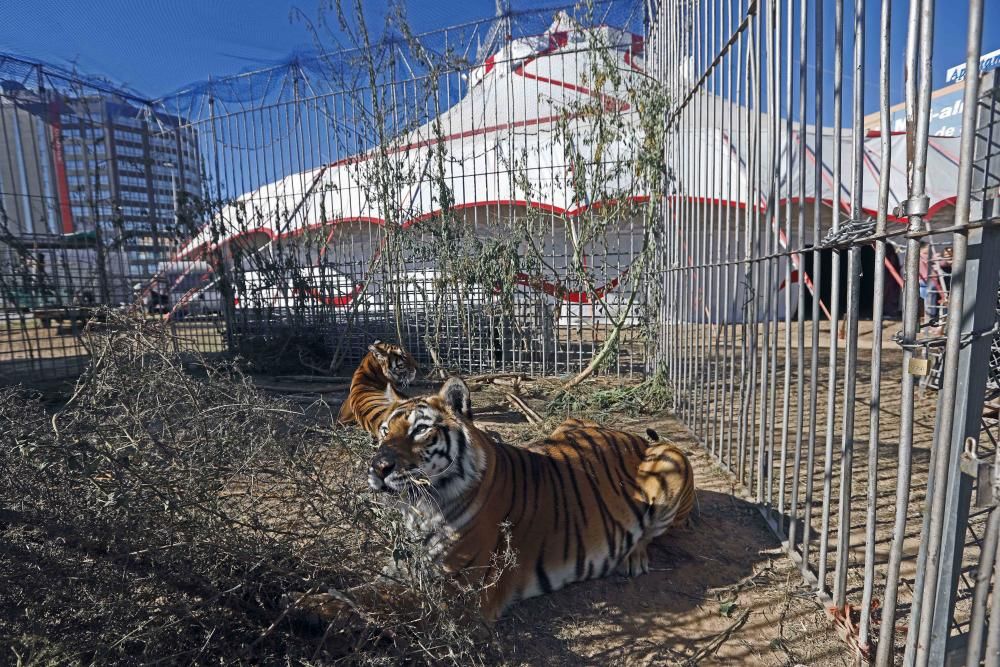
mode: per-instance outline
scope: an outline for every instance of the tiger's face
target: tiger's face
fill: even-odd
[[[459,378],[451,378],[437,395],[405,401],[388,415],[379,430],[379,446],[369,468],[369,484],[372,490],[397,493],[422,487],[430,489],[443,496],[451,496],[460,493],[481,474],[482,465],[481,456],[470,446],[471,406],[468,387]]]
[[[369,346],[369,351],[377,362],[386,378],[396,387],[405,388],[414,380],[416,373],[416,364],[412,355],[400,346],[377,340]]]

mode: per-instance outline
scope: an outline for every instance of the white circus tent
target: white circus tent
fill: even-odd
[[[852,186],[851,181],[854,132],[844,128],[839,137],[841,168],[839,178],[834,171],[834,154],[839,140],[832,128],[792,125],[790,133],[782,119],[775,133],[770,115],[728,102],[716,96],[705,93],[693,97],[685,108],[679,127],[684,128],[671,136],[670,161],[675,176],[672,198],[694,224],[678,227],[678,233],[693,237],[689,245],[681,238],[689,265],[710,262],[739,262],[745,257],[748,234],[756,236],[752,255],[757,256],[820,244],[833,227],[834,215],[843,225],[850,221]],[[889,227],[898,230],[907,222],[897,209],[907,196],[905,134],[890,136],[890,164],[882,164],[880,135],[876,130],[862,137],[861,219],[876,218],[881,179],[889,178]],[[927,169],[928,221],[933,227],[950,226],[956,193],[959,138],[930,138]],[[742,266],[731,267],[732,295],[727,303],[709,295],[708,277],[686,288],[692,298],[675,312],[678,318],[739,321],[744,317],[747,277]],[[785,258],[780,258],[776,273],[761,271],[757,277],[759,295],[780,292],[785,286]],[[814,287],[807,272],[792,258],[791,302],[794,307],[799,279],[812,294]],[[760,318],[783,316],[784,295],[770,300],[771,311],[757,310]],[[820,214],[820,236],[814,237],[814,216]],[[804,235],[799,239],[798,226],[800,211],[804,220]]]
[[[281,239],[295,238],[311,230],[340,228],[361,237],[371,236],[371,227],[385,225],[387,212],[406,229],[435,218],[442,208],[443,185],[447,187],[450,212],[471,223],[494,216],[522,215],[529,209],[551,214],[550,234],[539,240],[541,251],[548,256],[566,255],[574,219],[589,210],[593,202],[578,201],[572,182],[574,160],[628,165],[642,136],[635,125],[635,113],[625,95],[631,77],[641,77],[643,38],[611,27],[582,29],[565,13],[559,13],[545,34],[510,41],[466,77],[467,93],[454,106],[383,147],[275,181],[243,195],[223,208],[211,225],[193,238],[179,254],[184,258],[195,258],[216,244],[240,243],[244,248],[263,249]],[[612,290],[638,250],[627,243],[633,235],[631,221],[623,221],[620,230],[611,225],[614,266],[592,268],[598,286]],[[595,134],[593,114],[577,113],[578,108],[594,109],[596,101],[623,124],[609,142],[567,141],[567,137],[590,137]],[[633,187],[631,169],[603,170],[599,191],[640,201],[648,197]],[[562,290],[559,275],[540,280],[522,275],[524,285],[531,284],[571,303],[587,302],[586,290]],[[618,85],[593,83],[597,50],[608,57],[623,79]],[[388,168],[398,176],[388,202],[374,194],[372,170]],[[341,243],[334,253],[349,245],[361,254],[374,252],[371,242]],[[607,238],[600,245],[605,251],[609,245]],[[426,277],[428,266],[417,272]]]
[[[571,111],[598,100],[624,124],[613,143],[601,146],[603,162],[628,164],[643,138],[636,114],[621,91],[644,75],[642,37],[609,27],[581,29],[566,14],[559,14],[545,34],[511,41],[468,75],[466,94],[445,112],[377,149],[285,177],[243,195],[224,207],[210,225],[187,244],[179,256],[192,260],[217,245],[236,243],[253,251],[319,229],[371,237],[371,229],[385,224],[387,208],[405,229],[433,219],[441,211],[442,183],[447,186],[451,210],[471,224],[493,215],[519,215],[530,209],[552,213],[552,235],[539,241],[546,256],[565,258],[571,249],[573,219],[601,202],[577,201],[567,138],[593,136],[595,119]],[[769,213],[788,204],[806,209],[807,230],[811,230],[812,208],[819,205],[824,233],[832,224],[836,186],[831,159],[836,142],[832,129],[796,126],[789,142],[783,123],[772,141],[770,117],[702,92],[690,99],[672,136],[668,162],[673,179],[669,198],[689,204],[688,213],[699,223],[701,236],[735,235],[735,243],[718,244],[708,255],[693,256],[695,245],[680,239],[692,262],[740,259],[745,251],[738,245],[750,219],[760,226],[756,236],[765,240],[774,221]],[[637,221],[627,220],[607,229],[608,238],[592,246],[595,283],[608,302],[637,254]],[[862,203],[866,213],[874,216],[880,178],[890,178],[891,207],[905,199],[905,136],[892,136],[892,168],[882,168],[878,135],[865,138]],[[932,138],[928,169],[931,218],[944,219],[955,195],[957,140]],[[694,285],[693,306],[676,311],[682,319],[740,320],[745,296],[739,288],[725,305],[707,297],[707,285]],[[560,289],[560,275],[541,280],[522,275],[523,284],[577,307],[577,317],[587,317],[588,291]],[[594,87],[594,43],[604,45],[623,81],[621,88]],[[839,185],[841,216],[845,218],[851,199],[849,178],[852,132],[844,130],[841,137],[842,172]],[[632,170],[621,169],[601,190],[644,202],[650,196],[631,180]],[[400,177],[393,186],[389,204],[373,195],[371,171],[388,163]],[[349,305],[356,281],[339,277],[335,305]],[[572,141],[572,151],[594,161],[596,142]],[[815,242],[810,231],[801,239],[781,234],[782,249]],[[351,242],[330,251],[341,252],[348,247],[363,255],[378,251],[369,243]],[[757,289],[779,291],[785,274],[781,266],[777,283],[769,277]],[[815,187],[817,145],[822,147],[821,188]],[[432,265],[413,272],[415,276],[434,277]],[[779,315],[782,299],[774,299],[775,310],[760,317]],[[805,169],[805,188],[799,186],[799,171]],[[672,233],[694,235],[689,227]],[[801,144],[806,146],[804,163],[799,156]],[[760,243],[753,254],[764,254]]]

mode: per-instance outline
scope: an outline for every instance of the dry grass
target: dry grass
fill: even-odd
[[[468,619],[477,590],[455,584],[419,562],[419,547],[402,536],[399,512],[366,490],[366,471],[371,452],[369,440],[357,432],[334,429],[323,404],[305,406],[265,396],[232,366],[211,366],[197,353],[178,354],[166,328],[148,321],[110,315],[108,324],[86,338],[94,360],[68,400],[55,406],[17,389],[0,392],[0,647],[0,661],[21,664],[130,664],[218,662],[396,664],[400,662],[479,663],[491,655],[490,632]],[[392,558],[413,561],[391,595],[365,594]],[[295,592],[330,594],[351,601],[324,615],[302,613],[307,604]]]
[[[653,572],[637,578],[608,577],[520,603],[492,630],[475,620],[476,587],[461,586],[421,563],[419,546],[403,534],[399,512],[366,489],[369,437],[331,424],[344,388],[310,383],[277,399],[230,365],[211,365],[198,352],[177,353],[184,347],[157,323],[113,317],[107,325],[86,336],[93,363],[68,396],[53,401],[12,389],[0,393],[0,616],[0,661],[17,664],[204,663],[595,665],[618,664],[847,664],[847,654],[752,505],[734,496],[732,484],[662,408],[669,397],[659,379],[628,387],[610,381],[592,382],[564,395],[554,379],[483,386],[473,395],[478,422],[516,444],[543,437],[566,413],[582,413],[640,433],[648,425],[689,451],[697,471],[700,504],[695,529],[670,532],[651,549]],[[506,392],[516,393],[546,418],[541,424],[528,424],[503,400]],[[372,588],[389,562],[409,564],[390,588]]]

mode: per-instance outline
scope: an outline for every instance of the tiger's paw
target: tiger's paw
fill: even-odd
[[[620,564],[616,570],[618,574],[628,577],[633,577],[648,573],[649,569],[649,560],[647,550],[643,545],[634,549]]]

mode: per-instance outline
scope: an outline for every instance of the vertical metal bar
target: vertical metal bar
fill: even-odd
[[[708,339],[711,329],[711,249],[714,236],[713,229],[714,208],[711,197],[707,197],[699,207],[701,213],[700,236],[700,267],[699,330],[699,353],[700,361],[699,384],[700,391],[699,416],[702,443],[708,448],[710,435],[710,386],[709,382],[711,365],[708,343]],[[711,85],[714,68],[708,70],[713,60],[714,33],[711,28],[715,2],[706,2],[703,11],[703,21],[704,43],[702,71],[708,72],[703,88],[700,103],[704,138],[712,137],[711,119],[713,104]],[[712,184],[716,154],[704,140],[702,146],[705,154],[700,175],[706,183]]]
[[[993,570],[994,582],[994,588],[987,632],[987,643],[984,658],[984,667],[1000,667],[1000,596],[997,592],[1000,587],[1000,549],[997,549]]]
[[[829,545],[833,472],[833,462],[837,399],[837,370],[839,345],[838,336],[840,308],[840,250],[834,249],[831,254],[829,347],[826,428],[823,481],[822,522],[819,547],[818,578],[820,591],[827,591],[828,550]],[[843,46],[843,0],[835,0],[834,11],[833,137],[832,176],[832,230],[835,234],[840,228],[842,182]],[[817,169],[823,170],[822,163],[817,159]],[[817,130],[823,121],[817,116]]]
[[[884,597],[876,661],[877,667],[888,667],[893,659],[899,572],[902,559],[903,542],[906,538],[907,511],[911,481],[915,377],[910,372],[910,362],[913,357],[911,346],[916,337],[918,329],[918,312],[919,238],[912,236],[907,240],[904,275],[904,300],[902,333],[903,349],[903,363],[900,424],[893,533],[886,575],[887,586]],[[926,124],[921,131],[917,123],[919,49],[922,17],[927,0],[911,2],[908,21],[905,74],[908,191],[911,201],[919,201],[924,195],[924,164],[916,154],[926,151]],[[909,210],[908,232],[915,234],[920,232],[923,223],[922,215]],[[930,90],[928,85],[926,91],[928,97],[920,96],[920,114],[926,116]],[[911,611],[911,623],[916,614],[919,595]]]
[[[998,540],[1000,540],[1000,506],[994,506],[990,511],[983,537],[983,542],[978,565],[972,610],[970,614],[970,621],[968,639],[968,650],[965,663],[967,667],[978,667],[982,659],[985,639],[987,600],[990,594],[990,583],[994,576],[995,564],[998,554]],[[994,587],[993,600],[1000,598],[1000,588]],[[994,475],[994,483],[999,482]]]
[[[775,216],[773,181],[773,173],[765,178],[764,161],[769,154],[764,142],[765,130],[763,123],[763,98],[767,98],[767,105],[772,118],[774,112],[769,97],[759,94],[756,121],[756,129],[758,137],[757,183],[759,204],[756,225],[758,236],[757,252],[759,257],[756,273],[757,282],[755,298],[755,305],[759,308],[762,302],[763,308],[757,310],[755,327],[761,328],[760,320],[763,316],[763,332],[760,357],[760,397],[758,433],[757,460],[755,467],[757,471],[755,496],[758,503],[765,502],[764,488],[767,460],[767,441],[771,426],[769,419],[769,401],[771,386],[770,370],[771,360],[771,318],[770,314],[771,298],[771,287],[768,282],[772,260],[768,258],[771,249],[769,232],[772,225],[767,223]],[[757,18],[759,38],[763,37],[764,58],[767,66],[767,75],[760,72],[761,51],[762,46],[759,40],[756,51],[758,72],[758,91],[765,90],[769,92],[773,89],[772,68],[774,27],[766,25],[759,13]],[[773,142],[774,136],[770,126],[767,130],[768,139]],[[770,2],[768,7],[769,19],[771,7]],[[774,167],[773,157],[769,166]]]
[[[686,336],[685,349],[687,377],[685,382],[686,408],[686,419],[692,431],[699,433],[697,421],[698,381],[697,334],[700,324],[698,313],[698,264],[699,214],[701,206],[695,197],[689,197],[687,205],[687,221],[685,235],[685,259],[687,289],[685,294],[686,312]],[[700,70],[700,42],[701,32],[698,28],[701,4],[699,0],[694,0],[690,6],[687,25],[689,41],[687,50],[692,63],[692,76],[697,77]],[[691,164],[691,179],[696,187],[701,181],[701,161],[702,153],[700,141],[691,141],[690,137],[685,155]],[[692,125],[700,135],[703,129],[699,112],[701,96],[694,86],[694,80],[687,83],[696,93],[688,104]]]
[[[861,275],[860,248],[853,244],[848,251],[848,265],[847,290],[845,382],[840,460],[841,469],[837,547],[834,578],[834,604],[841,609],[845,606],[849,543],[850,539],[854,440],[855,400],[857,377],[860,283]],[[865,42],[864,27],[865,0],[855,0],[855,9],[852,108],[851,221],[859,221],[862,215],[863,159],[864,142],[863,121],[864,87],[863,66]],[[836,333],[831,330],[831,338]]]
[[[749,327],[746,307],[751,297],[749,280],[752,269],[752,185],[750,181],[753,163],[753,147],[751,143],[748,173],[744,175],[747,181],[745,191],[741,189],[745,205],[742,211],[742,265],[738,268],[736,291],[739,295],[740,282],[743,286],[743,297],[739,314],[740,332],[740,381],[739,385],[740,403],[738,427],[737,476],[741,483],[746,484],[747,435],[753,436],[748,421],[750,392],[748,387],[750,351],[748,347],[750,339],[748,333]],[[739,108],[738,118],[739,136],[743,141],[749,134],[750,122],[750,113],[749,100],[751,95],[750,72],[750,62],[752,46],[752,35],[747,40],[747,49],[745,59],[741,48],[740,63],[744,68],[739,81],[742,94],[738,95],[736,99],[745,101]],[[741,33],[741,47],[743,38]]]
[[[764,501],[773,513],[775,416],[777,401],[777,381],[779,306],[777,297],[779,260],[774,256],[779,247],[779,238],[781,227],[780,168],[780,147],[781,143],[780,122],[780,92],[778,88],[781,75],[779,51],[781,46],[781,22],[780,5],[777,0],[772,0],[769,7],[770,19],[768,63],[769,67],[771,96],[768,105],[771,123],[770,128],[769,169],[770,176],[769,191],[769,209],[773,211],[768,253],[769,269],[766,288],[768,297],[767,318],[766,326],[771,337],[769,374],[770,392],[768,397],[767,424],[767,459],[765,473],[767,477],[767,486]]]
[[[215,100],[210,79],[208,84],[209,90],[208,102],[209,108],[209,120],[214,163],[214,179],[216,183],[216,201],[209,208],[213,215],[217,215],[221,211],[222,205],[221,177],[220,160],[218,149],[219,141],[217,134],[217,127],[218,119],[215,112]],[[229,279],[226,275],[225,266],[222,260],[222,251],[216,251],[216,263],[220,268],[220,291],[222,295],[225,330],[226,351],[234,351],[232,335],[234,321],[233,302],[233,297]]]
[[[694,209],[696,205],[694,198],[689,196],[686,200],[683,209],[682,253],[683,279],[688,288],[682,291],[685,314],[683,319],[682,340],[683,367],[684,371],[683,384],[685,401],[683,414],[688,425],[692,430],[696,429],[693,416],[695,410],[692,390],[695,383],[695,361],[692,346],[694,333],[698,323],[694,321],[696,307],[694,303],[695,291],[693,284],[694,270],[693,238],[695,233],[694,222]],[[685,40],[683,54],[690,62],[690,74],[696,76],[697,62],[695,40],[697,36],[694,27],[694,16],[697,11],[697,3],[691,3],[683,17]],[[698,149],[698,143],[690,132],[685,134],[684,158],[691,162],[688,167],[690,180],[696,184],[698,180],[697,159],[693,157]],[[698,132],[696,104],[692,101],[688,103],[685,111],[688,115],[692,127]],[[689,90],[693,85],[693,81],[685,81],[684,87]]]
[[[952,574],[954,552],[960,550],[965,528],[960,515],[968,506],[959,500],[961,479],[959,463],[966,437],[977,438],[986,378],[985,359],[987,368],[990,340],[979,340],[962,350],[962,334],[976,332],[976,327],[995,320],[995,304],[992,297],[977,301],[977,293],[996,294],[997,266],[994,259],[1000,249],[992,229],[978,229],[970,234],[967,228],[970,212],[979,80],[976,75],[981,47],[983,1],[970,0],[964,103],[955,217],[957,230],[953,238],[953,269],[940,404],[933,462],[937,480],[926,510],[930,520],[923,588],[916,593],[922,597],[922,611],[917,638],[916,663],[919,667],[943,659],[954,596]],[[933,10],[931,6],[926,9],[925,20],[932,25],[922,25],[922,39],[926,35],[927,79],[929,84]],[[970,239],[978,252],[969,257]],[[960,365],[963,372],[961,385],[959,379]],[[968,294],[969,300],[967,313],[965,299]]]
[[[710,455],[715,458],[719,457],[720,443],[719,402],[720,398],[719,375],[723,352],[720,348],[720,337],[722,321],[721,309],[721,264],[724,260],[722,254],[723,240],[721,230],[724,204],[722,199],[723,193],[718,191],[712,208],[711,231],[714,241],[710,288],[712,298],[709,321],[706,325],[710,334],[711,380],[711,407],[709,445]],[[720,101],[724,99],[722,92],[723,79],[720,61],[713,70],[711,91],[713,95],[712,99],[710,141],[713,148],[713,167],[710,177],[712,183],[721,186],[724,161],[724,153],[720,150],[714,149],[721,138],[722,130],[719,116],[721,109]],[[713,55],[717,56],[723,42],[722,28],[724,24],[722,18],[723,7],[721,4],[714,15],[713,34],[716,41]]]
[[[794,553],[798,521],[798,511],[803,438],[805,430],[805,340],[806,308],[804,278],[805,268],[805,253],[800,251],[797,255],[799,276],[797,281],[796,408],[796,424],[795,447],[789,504],[790,508],[790,517],[787,546],[789,553]],[[799,7],[798,113],[798,139],[797,143],[798,177],[797,237],[793,245],[798,248],[805,248],[805,208],[803,202],[806,184],[805,164],[806,154],[806,116],[807,100],[806,96],[807,70],[808,0],[800,0]]]
[[[884,315],[886,241],[881,238],[875,243],[873,318],[871,372],[871,390],[869,404],[868,474],[864,578],[859,635],[859,644],[864,647],[869,645],[871,626],[871,607],[874,594],[875,572],[875,557],[878,497],[879,448],[881,397],[882,322]],[[888,213],[891,158],[891,120],[889,96],[891,0],[882,0],[880,15],[879,76],[880,132],[880,166],[883,176],[880,180],[875,234],[880,237],[885,233]],[[886,587],[896,590],[899,580],[887,580]],[[896,510],[905,512],[905,507]]]
[[[734,301],[738,298],[732,276],[737,267],[733,260],[739,249],[738,200],[740,196],[739,190],[734,190],[733,183],[739,180],[738,166],[740,162],[735,152],[733,130],[733,104],[726,104],[726,117],[723,121],[726,128],[726,153],[727,187],[726,226],[724,234],[726,238],[723,299],[726,315],[722,343],[730,376],[723,389],[722,419],[725,427],[723,435],[726,447],[726,470],[733,471],[733,407],[736,390],[736,319],[733,315]],[[739,87],[739,76],[734,89],[733,76],[734,63],[738,63],[742,40],[742,35],[737,40],[736,50],[731,49],[726,61],[726,99],[733,97],[739,101],[739,93],[733,94]],[[733,10],[733,1],[727,3],[727,25],[731,32],[739,16]],[[737,0],[736,7],[742,8],[742,0]]]
[[[814,288],[812,302],[810,364],[809,431],[806,471],[806,482],[803,517],[802,560],[802,574],[808,574],[809,549],[810,545],[816,444],[817,438],[817,414],[819,371],[820,319],[820,302],[822,279],[821,254],[815,247],[821,237],[821,204],[815,200],[813,207],[812,251]],[[823,0],[816,0],[814,11],[815,33],[815,50],[814,101],[816,124],[814,131],[814,155],[816,167],[813,174],[815,195],[819,200],[822,190],[822,159],[823,153],[821,129],[823,114]],[[804,282],[805,268],[803,264],[801,278]],[[805,169],[803,163],[799,169]]]
[[[674,197],[670,201],[671,247],[670,268],[670,291],[668,299],[672,306],[673,316],[671,324],[672,384],[674,388],[674,410],[680,420],[684,420],[681,412],[683,408],[683,389],[681,384],[682,372],[681,345],[682,308],[677,292],[677,284],[680,278],[680,218],[682,211],[683,188],[687,181],[684,163],[680,159],[680,152],[683,139],[682,133],[683,119],[679,116],[673,129],[675,134],[671,144],[672,156],[671,164],[676,164],[678,184]],[[676,64],[682,61],[680,47],[680,36],[676,30],[666,31],[668,46],[665,64],[673,65],[667,68],[666,76],[669,83],[669,94],[672,99],[680,99],[682,95],[680,84],[680,73]],[[679,9],[675,3],[671,3],[667,19],[668,24],[675,26],[679,25]],[[678,108],[676,113],[683,114],[683,109]]]
[[[786,492],[787,462],[788,453],[791,387],[792,341],[791,297],[792,283],[792,256],[788,255],[783,259],[784,269],[783,281],[784,287],[785,330],[784,337],[784,370],[783,377],[780,458],[780,470],[777,515],[783,534],[789,528],[784,524]],[[792,182],[792,173],[793,161],[792,157],[793,63],[793,48],[794,4],[793,0],[786,0],[784,92],[786,96],[785,103],[784,138],[783,148],[781,152],[785,162],[783,180],[786,187],[784,198],[786,207],[785,220],[785,249],[792,247],[792,201],[793,197]],[[794,517],[795,509],[792,505],[786,515]]]
[[[751,139],[751,163],[748,192],[752,207],[748,216],[748,244],[747,249],[749,290],[747,301],[750,307],[749,326],[751,331],[748,349],[750,367],[749,384],[749,393],[747,397],[746,426],[748,441],[747,461],[748,471],[746,483],[748,489],[753,489],[757,470],[756,450],[762,446],[759,433],[755,434],[754,417],[756,412],[759,364],[758,336],[760,331],[759,312],[760,275],[761,263],[759,256],[762,210],[761,175],[762,139],[760,130],[761,122],[761,93],[762,87],[760,67],[761,36],[760,21],[761,6],[754,4],[748,46],[751,51],[748,59],[752,78],[748,86],[747,128]]]
[[[696,230],[695,225],[695,212],[696,202],[694,197],[688,197],[685,206],[683,234],[683,252],[684,280],[688,287],[683,293],[686,313],[684,319],[683,337],[685,416],[686,422],[693,431],[697,429],[694,420],[695,409],[694,388],[696,383],[695,372],[696,361],[693,348],[693,341],[698,323],[695,319],[696,315],[695,254],[694,242]],[[691,64],[690,71],[691,76],[697,76],[697,48],[696,41],[698,34],[695,28],[695,18],[698,12],[699,3],[695,0],[689,6],[684,18],[686,42],[684,52]],[[698,157],[700,153],[698,143],[688,132],[684,153],[685,159],[692,162],[689,167],[691,181],[696,184],[698,180]],[[686,107],[692,125],[698,132],[697,102],[693,99]],[[693,88],[694,81],[685,81],[685,88]]]

